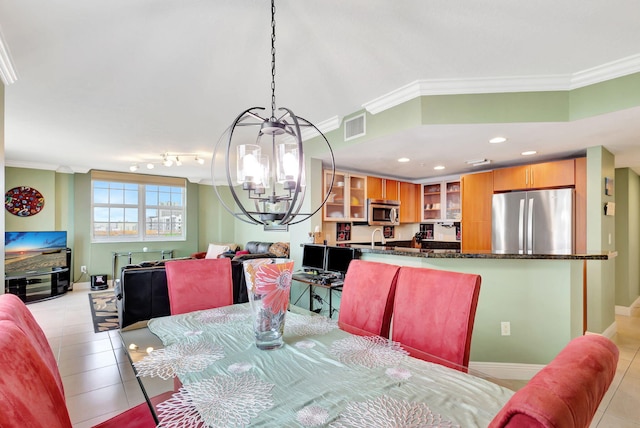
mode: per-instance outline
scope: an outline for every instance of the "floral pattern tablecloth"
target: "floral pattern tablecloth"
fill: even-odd
[[[355,336],[338,329],[335,321],[320,316],[289,312],[285,321],[284,348],[263,352],[255,347],[250,313],[247,305],[236,305],[227,307],[153,319],[149,323],[148,328],[163,341],[165,348],[154,351],[134,364],[139,376],[178,377],[183,385],[173,397],[157,406],[157,415],[163,427],[207,426],[216,427],[262,426],[275,427],[485,427],[514,392],[487,381],[443,366],[409,357],[399,344],[382,338]]]

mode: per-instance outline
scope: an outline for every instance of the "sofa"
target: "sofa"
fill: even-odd
[[[114,288],[120,328],[124,328],[136,323],[148,320],[152,318],[170,315],[170,309],[165,268],[164,264],[166,260],[147,262],[125,266],[121,268],[120,277],[115,283]],[[261,258],[288,257],[289,244],[255,241],[249,241],[245,247],[245,251],[233,252],[223,252],[219,257],[232,257],[233,304],[247,302],[248,298],[242,261],[250,259]],[[190,258],[202,258],[206,257],[206,252],[192,254]]]

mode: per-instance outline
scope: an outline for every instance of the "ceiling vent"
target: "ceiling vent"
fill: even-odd
[[[348,141],[355,138],[363,136],[366,134],[366,126],[365,113],[351,118],[344,121],[344,140]]]

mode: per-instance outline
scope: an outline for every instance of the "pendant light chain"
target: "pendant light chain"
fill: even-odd
[[[275,53],[276,55],[275,44],[276,37],[275,28],[275,0],[271,0],[271,13],[272,17],[271,22],[272,31],[271,42],[271,52],[272,58],[271,65],[272,79],[271,83],[272,99],[271,105],[272,111],[271,119],[275,122],[275,111],[276,107],[275,92]]]

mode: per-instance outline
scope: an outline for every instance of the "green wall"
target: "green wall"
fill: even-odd
[[[587,148],[587,253],[614,252],[616,247],[615,216],[604,216],[604,203],[615,201],[615,195],[605,195],[605,177],[615,179],[614,162],[614,156],[601,146]],[[587,263],[587,325],[588,331],[601,333],[614,324],[615,320],[615,292],[616,284],[615,259],[605,261]]]
[[[616,306],[630,307],[640,297],[640,244],[637,238],[640,234],[640,178],[635,172],[628,168],[621,168],[615,170],[615,198],[616,202],[615,221],[616,247],[618,254],[615,260],[615,276],[616,280],[615,295],[615,302]]]

